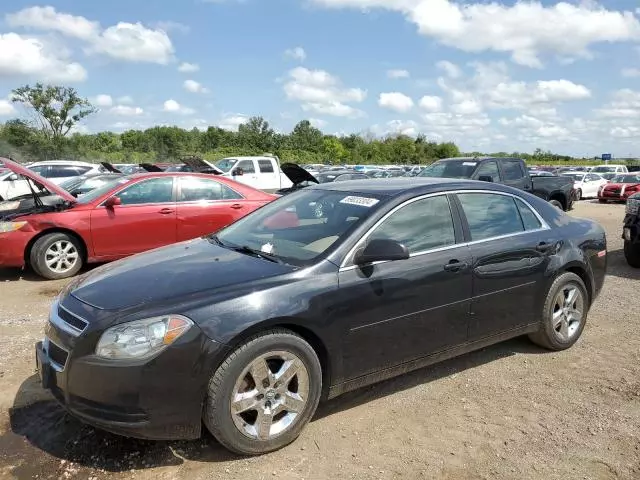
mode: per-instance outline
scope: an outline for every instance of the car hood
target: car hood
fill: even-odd
[[[636,182],[623,183],[621,182],[609,182],[605,184],[604,183],[604,187],[608,189],[609,188],[614,187],[624,187],[635,186],[640,185],[640,183]]]
[[[239,289],[244,288],[253,281],[260,281],[276,276],[292,272],[296,268],[285,264],[280,264],[224,248],[205,238],[200,238],[157,249],[105,265],[90,272],[70,286],[70,294],[77,299],[94,307],[107,310],[119,310],[149,304],[169,302],[190,297],[199,293],[212,291],[223,288]]]
[[[67,191],[55,184],[42,177],[33,171],[9,159],[2,158],[2,161],[6,167],[14,173],[24,176],[44,186],[50,193],[57,195],[68,202],[75,203],[76,199]]]
[[[296,164],[292,163],[283,163],[280,167],[282,171],[291,181],[295,185],[307,181],[315,183],[320,183],[312,174],[303,168]]]
[[[196,172],[211,171],[216,174],[220,175],[225,173],[213,164],[199,157],[186,157],[180,159],[182,162],[190,167]]]

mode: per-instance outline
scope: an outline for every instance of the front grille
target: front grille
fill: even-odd
[[[49,340],[47,343],[47,350],[48,355],[52,362],[56,363],[58,365],[63,368],[66,364],[68,356],[68,352]]]
[[[58,306],[57,314],[63,321],[79,331],[83,331],[87,327],[88,323],[79,317],[73,314],[62,307]]]

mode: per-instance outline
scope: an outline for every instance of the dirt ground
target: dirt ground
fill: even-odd
[[[627,266],[622,255],[620,233],[624,207],[583,200],[570,214],[596,219],[607,229],[609,242],[609,271],[604,290],[591,310],[583,338],[568,352],[550,353],[533,346],[525,339],[516,339],[340,397],[322,405],[314,419],[295,443],[278,452],[254,459],[232,456],[207,435],[194,442],[147,442],[128,439],[95,430],[66,415],[38,385],[34,372],[34,343],[41,338],[49,302],[65,282],[39,281],[26,272],[0,271],[0,478],[77,479],[132,478],[160,480],[177,478],[202,479],[386,479],[397,478],[484,479],[640,479],[640,271]]]

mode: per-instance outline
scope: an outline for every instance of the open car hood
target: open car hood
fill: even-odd
[[[100,162],[100,163],[108,172],[115,173],[122,173],[121,171],[114,167],[111,163],[107,162]]]
[[[194,172],[205,173],[211,173],[220,175],[225,173],[213,164],[199,157],[192,156],[190,157],[185,157],[180,159],[182,162],[192,168]]]
[[[138,165],[148,172],[162,172],[165,170],[164,169],[156,165],[149,163],[142,163]]]
[[[6,167],[14,173],[28,178],[42,185],[51,193],[57,195],[64,200],[72,203],[76,203],[76,198],[64,189],[42,177],[33,171],[11,160],[2,157],[2,161]]]
[[[293,163],[283,163],[280,168],[285,175],[291,180],[294,185],[299,184],[306,181],[316,183],[320,183],[317,179],[306,170],[298,165]]]

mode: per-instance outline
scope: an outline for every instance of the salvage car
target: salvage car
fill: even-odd
[[[333,182],[337,182],[351,180],[360,180],[370,178],[366,175],[353,170],[343,169],[336,170],[328,169],[322,171],[315,174],[301,166],[293,163],[285,163],[280,166],[282,171],[292,183],[293,186],[277,190],[275,193],[279,195],[284,195],[312,185]]]
[[[598,196],[598,192],[602,186],[606,185],[609,181],[597,173],[579,172],[566,172],[561,175],[568,177],[573,178],[574,182],[575,196],[576,202],[584,198],[594,198]]]
[[[50,195],[46,202],[34,192],[32,205],[26,206],[20,202],[12,207],[0,209],[0,267],[23,267],[28,264],[38,275],[48,279],[59,279],[73,276],[87,263],[107,262],[144,251],[213,232],[271,201],[277,197],[227,179],[204,174],[189,173],[152,173],[118,176],[111,181],[77,198],[65,190],[22,166],[5,159],[5,164],[15,173],[44,186]]]
[[[627,200],[622,237],[624,241],[624,253],[627,263],[634,268],[640,268],[640,192],[629,196]]]
[[[627,173],[614,176],[610,181],[599,188],[597,196],[600,203],[606,203],[610,201],[617,201],[615,202],[625,201],[630,196],[640,191],[640,175]]]
[[[575,196],[573,179],[560,176],[547,177],[545,176],[531,177],[524,161],[518,158],[484,157],[458,157],[439,160],[424,169],[417,177],[465,178],[505,184],[528,192],[546,200],[558,208],[566,211],[571,209]]]
[[[52,304],[44,341],[36,344],[37,366],[43,386],[73,415],[87,423],[122,435],[151,439],[196,439],[203,424],[223,446],[242,454],[262,454],[292,443],[313,416],[320,399],[332,398],[350,390],[520,335],[528,335],[536,344],[553,351],[568,349],[581,337],[590,307],[603,287],[607,258],[605,230],[593,221],[570,217],[540,198],[500,184],[465,180],[396,178],[335,182],[312,186],[279,198],[215,234],[148,252],[98,268],[69,283]],[[336,205],[321,218],[305,215],[311,202]],[[282,227],[282,217],[297,217],[297,226]],[[550,362],[567,360],[554,356]]]

